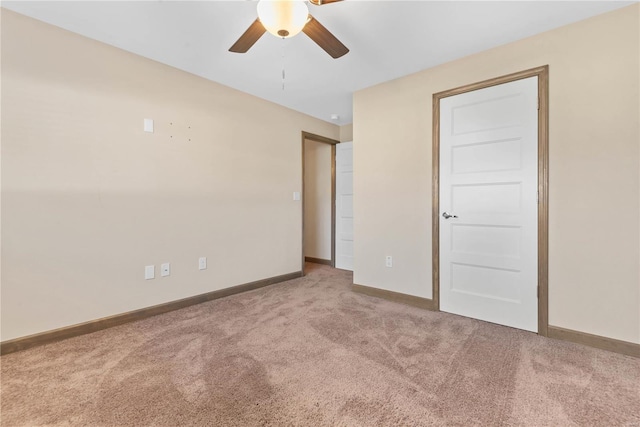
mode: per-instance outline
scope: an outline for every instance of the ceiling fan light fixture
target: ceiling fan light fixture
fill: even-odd
[[[294,36],[302,30],[309,18],[308,8],[304,0],[259,0],[257,7],[257,12],[261,23],[268,32],[280,38],[286,38]]]

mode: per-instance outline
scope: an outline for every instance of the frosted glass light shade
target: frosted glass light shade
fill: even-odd
[[[291,37],[297,34],[302,30],[308,19],[308,8],[304,0],[259,0],[257,7],[257,11],[260,21],[267,31],[278,37],[285,38]]]

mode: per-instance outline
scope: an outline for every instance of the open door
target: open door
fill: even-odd
[[[335,267],[341,269],[353,271],[353,263],[354,259],[353,254],[354,224],[353,211],[353,142],[344,142],[336,145],[336,235],[335,239],[336,249],[336,256]]]

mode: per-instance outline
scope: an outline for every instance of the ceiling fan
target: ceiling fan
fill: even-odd
[[[308,13],[308,8],[305,0],[259,0],[257,7],[258,17],[231,47],[229,52],[246,53],[266,31],[276,36],[282,38],[292,37],[302,31],[331,56],[336,59],[349,52],[349,49],[321,24]],[[337,2],[342,0],[309,0],[309,2],[317,6]]]

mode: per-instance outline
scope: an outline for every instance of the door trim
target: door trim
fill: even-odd
[[[548,336],[548,182],[549,178],[548,173],[549,156],[548,149],[548,82],[549,65],[538,67],[463,86],[433,94],[432,139],[432,244],[432,296],[434,308],[439,312],[439,277],[440,250],[439,243],[439,224],[440,144],[440,100],[451,96],[532,77],[538,77],[538,213],[538,334],[542,336]]]
[[[302,208],[302,226],[301,271],[305,275],[305,236],[304,227],[305,223],[304,219],[305,197],[305,141],[310,140],[331,145],[331,258],[330,262],[331,267],[335,267],[335,240],[336,206],[336,146],[340,141],[303,131],[301,134],[302,158],[302,190],[301,194]]]

